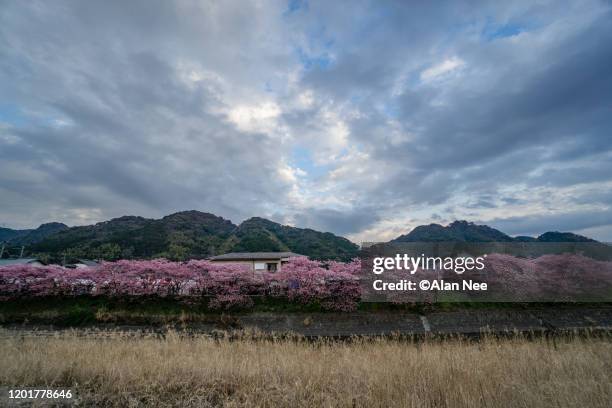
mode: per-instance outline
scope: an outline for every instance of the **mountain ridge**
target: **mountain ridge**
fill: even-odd
[[[250,218],[237,225],[228,220],[210,213],[191,210],[170,214],[159,219],[151,219],[135,216],[124,216],[86,226],[72,227],[48,236],[32,244],[29,248],[31,254],[56,260],[64,254],[71,258],[99,258],[104,259],[164,257],[175,260],[182,260],[192,258],[205,258],[227,252],[280,251],[292,251],[319,259],[348,260],[357,256],[359,247],[347,239],[330,233],[284,225],[259,217]]]
[[[38,228],[32,229],[17,230],[8,228],[0,228],[0,242],[11,242],[20,245],[25,245],[35,243],[55,233],[70,228],[66,225],[58,222],[50,222],[41,224]]]
[[[359,255],[359,247],[347,239],[329,232],[322,232],[307,228],[300,228],[282,224],[260,217],[252,217],[237,225],[215,214],[193,210],[178,212],[156,219],[130,215],[118,217],[91,225],[70,227],[60,223],[46,223],[35,229],[23,230],[0,229],[0,241],[7,241],[10,247],[27,246],[28,254],[50,259],[62,257],[107,259],[164,257],[175,260],[195,258],[204,258],[228,252],[289,251],[303,254],[316,259],[348,260]],[[535,237],[522,236],[512,237],[492,227],[462,220],[457,220],[445,226],[438,224],[421,225],[389,242],[431,242],[452,241],[475,242],[593,242],[597,241],[573,233],[550,231]]]
[[[486,225],[480,225],[463,220],[459,220],[453,222],[446,226],[434,223],[416,227],[408,233],[400,236],[390,241],[395,243],[408,242],[439,242],[448,241],[471,242],[597,242],[597,241],[574,233],[566,232],[549,231],[542,234],[537,237],[523,236],[512,237],[496,229]]]

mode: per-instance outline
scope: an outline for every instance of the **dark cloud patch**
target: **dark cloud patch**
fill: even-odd
[[[373,196],[391,212],[401,207],[425,206],[451,202],[464,208],[504,210],[505,205],[530,205],[528,196],[495,201],[479,199],[484,195],[499,194],[501,190],[513,185],[527,184],[532,188],[569,187],[585,183],[604,183],[612,181],[607,170],[612,141],[607,135],[612,127],[612,72],[607,67],[612,66],[612,51],[603,45],[611,41],[610,9],[601,3],[593,3],[599,14],[572,16],[576,23],[559,30],[557,18],[570,12],[554,6],[530,9],[530,19],[545,22],[529,29],[523,36],[532,37],[537,44],[530,44],[531,39],[498,40],[482,45],[460,34],[442,39],[445,30],[423,28],[429,46],[440,50],[438,60],[420,54],[423,45],[391,40],[383,48],[365,39],[357,52],[336,55],[336,68],[342,71],[342,79],[334,79],[335,72],[326,76],[322,70],[306,77],[304,83],[343,101],[349,93],[356,101],[360,114],[348,119],[352,137],[378,161],[387,163],[395,170],[386,173],[378,186],[369,186],[364,193],[371,203]],[[343,69],[346,65],[373,66],[391,53],[409,56],[403,70],[392,64],[378,70],[377,80],[366,80],[362,71]],[[423,69],[445,61],[456,61],[458,79],[446,78],[423,81]],[[484,16],[473,9],[464,10],[455,16],[455,27],[475,21]],[[565,196],[565,204],[578,204],[589,198],[576,191]],[[388,136],[395,130],[389,126],[389,121],[396,122],[406,136],[403,140]],[[402,92],[394,93],[399,79]],[[476,217],[478,213],[463,213]]]
[[[323,231],[331,231],[340,234],[352,234],[363,230],[371,226],[380,220],[380,216],[376,213],[375,209],[359,209],[351,211],[342,211],[330,209],[315,209],[296,215],[295,220],[296,224],[299,225]]]
[[[200,52],[198,33],[179,26],[176,13],[182,10],[167,5],[159,9],[143,3],[132,3],[126,6],[110,2],[104,5],[64,4],[31,6],[14,4],[4,13],[0,30],[5,47],[0,52],[3,61],[0,81],[6,97],[18,104],[29,117],[29,122],[20,125],[8,123],[2,130],[0,159],[5,165],[31,169],[37,178],[27,172],[3,179],[0,188],[4,197],[11,193],[21,197],[20,213],[2,213],[2,219],[17,225],[33,225],[55,215],[51,212],[38,219],[27,219],[33,210],[42,205],[64,209],[69,218],[73,212],[90,212],[95,219],[140,212],[157,216],[179,209],[192,208],[216,212],[237,219],[264,211],[265,204],[284,195],[285,183],[275,177],[278,151],[270,135],[237,129],[222,112],[226,107],[214,90],[214,82],[185,80],[181,67],[183,59],[189,61]],[[18,81],[14,67],[24,66],[24,81]],[[186,26],[194,17],[182,14]],[[175,43],[178,50],[169,50],[164,46]],[[192,53],[183,57],[180,53],[190,47]],[[194,64],[206,65],[196,58]],[[68,223],[80,222],[66,217]],[[24,23],[30,19],[38,24]]]
[[[521,217],[516,217],[500,218],[488,221],[488,224],[509,234],[516,235],[529,235],[536,236],[548,231],[573,232],[579,232],[586,229],[603,226],[609,227],[612,226],[612,211],[608,210],[585,210],[581,211],[566,212],[551,214],[537,214]]]
[[[255,215],[294,220],[296,224],[355,236],[397,218],[399,224],[411,212],[429,220],[468,217],[492,220],[508,232],[529,233],[550,229],[589,229],[605,235],[609,226],[612,141],[612,47],[611,7],[608,2],[534,4],[530,2],[455,2],[451,4],[365,1],[350,5],[314,1],[288,12],[287,4],[274,2],[164,2],[152,8],[149,2],[14,2],[3,5],[0,18],[0,222],[27,228],[50,219],[77,224],[125,214],[160,216],[183,208],[212,211],[235,221]],[[294,163],[296,146],[307,151],[302,170]],[[512,219],[509,209],[533,215]]]

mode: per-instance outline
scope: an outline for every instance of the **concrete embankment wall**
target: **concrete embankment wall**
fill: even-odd
[[[587,307],[589,306],[571,307],[557,307],[519,309],[438,311],[429,313],[382,312],[328,313],[268,313],[226,314],[211,318],[209,322],[192,324],[165,326],[99,325],[83,328],[94,332],[113,331],[117,330],[136,333],[161,332],[174,328],[189,332],[215,335],[221,331],[252,330],[267,333],[293,333],[309,337],[330,337],[412,335],[419,336],[431,334],[438,335],[478,335],[484,333],[502,334],[507,333],[545,333],[571,331],[583,331],[612,332],[612,306]],[[70,329],[50,326],[4,325],[5,334],[16,332],[44,335]]]

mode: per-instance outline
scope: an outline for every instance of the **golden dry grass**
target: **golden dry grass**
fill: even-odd
[[[612,342],[605,338],[564,338],[552,342],[541,339],[531,341],[520,339],[486,339],[476,343],[459,340],[412,342],[388,340],[357,340],[352,342],[271,340],[215,340],[205,337],[184,337],[171,332],[165,339],[153,337],[135,338],[118,334],[105,338],[83,337],[71,334],[54,337],[22,338],[6,335],[0,341],[0,384],[12,386],[73,386],[85,406],[282,406],[292,407],[345,406],[384,407],[393,406],[424,407],[612,407]]]

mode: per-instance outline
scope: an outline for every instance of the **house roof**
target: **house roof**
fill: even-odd
[[[304,255],[299,254],[291,252],[236,252],[232,253],[228,253],[212,257],[211,260],[257,260],[280,259],[284,259],[292,257],[303,257]]]
[[[82,259],[78,259],[77,264],[82,264],[88,266],[98,266],[99,264],[99,262],[91,260]]]
[[[39,259],[35,258],[17,258],[15,259],[0,259],[0,266],[18,265],[22,265],[26,264],[35,263],[37,262],[42,263]]]

